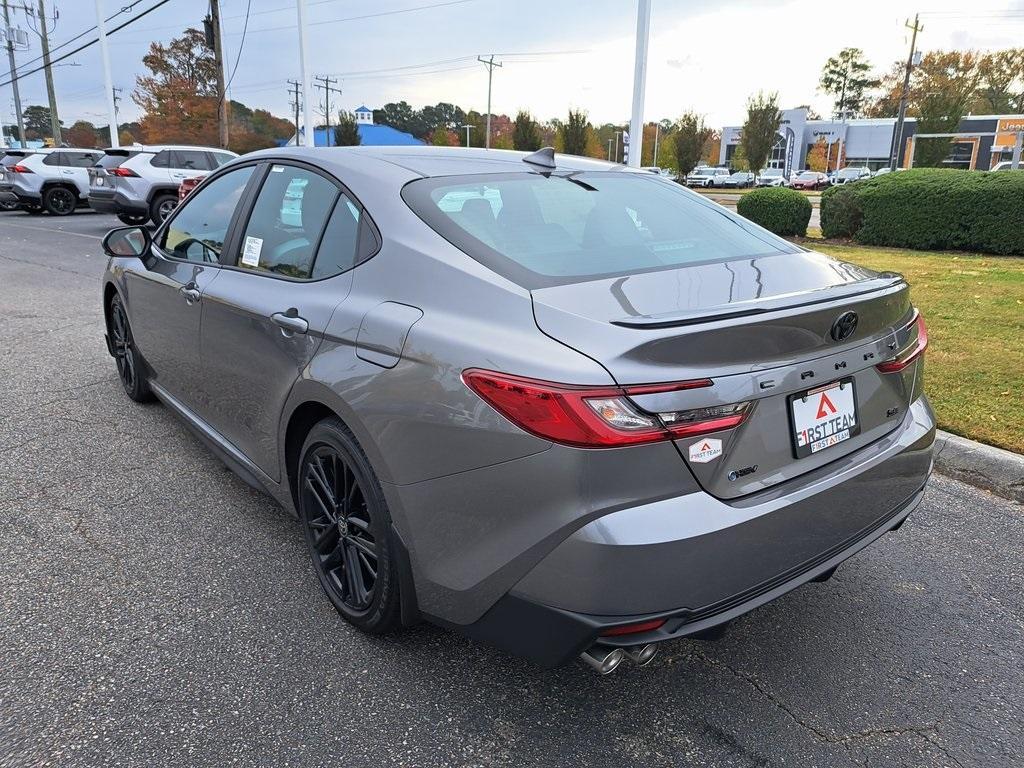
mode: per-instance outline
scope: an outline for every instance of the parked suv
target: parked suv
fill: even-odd
[[[151,220],[159,226],[178,203],[178,188],[183,179],[207,173],[238,156],[234,153],[221,149],[191,146],[132,146],[108,149],[103,159],[89,170],[89,203],[97,211],[116,214],[126,224],[142,224]]]
[[[730,175],[729,168],[709,167],[700,167],[691,172],[685,179],[686,186],[691,187],[695,186],[707,188],[721,185]]]
[[[24,209],[30,212],[38,212],[44,210],[53,215],[67,215],[73,212],[78,205],[86,202],[89,188],[87,169],[99,160],[103,154],[100,150],[65,148],[46,148],[33,150],[8,150],[3,161],[3,177],[0,181],[0,195],[9,198],[12,194]]]

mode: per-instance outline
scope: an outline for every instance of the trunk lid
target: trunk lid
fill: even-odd
[[[745,423],[731,430],[676,442],[681,455],[705,490],[721,498],[734,498],[764,489],[814,469],[882,437],[901,422],[914,391],[915,364],[898,374],[881,374],[874,366],[904,347],[915,330],[907,285],[900,275],[875,272],[812,252],[801,252],[706,264],[542,288],[532,291],[536,320],[541,331],[603,364],[621,386],[711,378],[712,387],[634,396],[634,401],[643,409],[656,413],[746,402],[752,403]],[[798,459],[790,399],[836,381],[854,384],[857,435]],[[840,316],[855,311],[858,320],[852,333],[837,340],[831,331]],[[713,457],[699,449],[710,438]]]

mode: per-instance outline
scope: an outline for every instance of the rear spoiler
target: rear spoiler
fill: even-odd
[[[610,324],[622,327],[651,330],[678,327],[746,317],[848,299],[874,293],[885,294],[896,293],[909,287],[903,276],[897,273],[885,272],[872,279],[842,286],[837,286],[798,293],[784,294],[767,299],[757,299],[695,310],[648,316],[633,316],[619,320],[613,320]]]

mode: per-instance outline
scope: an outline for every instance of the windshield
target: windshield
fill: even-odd
[[[521,173],[498,174],[491,176],[438,177],[411,182],[403,190],[403,198],[422,219],[451,243],[495,271],[528,288],[705,263],[797,251],[796,247],[668,182],[644,173],[596,172],[562,176]]]
[[[862,173],[862,169],[858,168],[847,168],[839,171],[838,175],[845,178],[848,177],[855,178],[859,177]]]
[[[761,175],[771,177],[778,176],[782,176],[782,169],[772,168],[763,170]]]
[[[815,172],[804,172],[799,175],[799,180],[815,180],[819,175]]]

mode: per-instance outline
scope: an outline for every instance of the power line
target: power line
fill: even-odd
[[[231,87],[232,82],[236,73],[245,43],[248,27],[249,17],[251,9],[251,0],[248,0],[242,34],[242,38],[240,42],[238,51],[234,65],[225,90]]]
[[[108,36],[132,24],[157,9],[171,1],[169,0],[157,0],[156,4],[142,12],[133,18],[126,21],[109,31]],[[100,39],[96,38],[51,61],[51,66],[80,52],[98,43]],[[41,66],[26,72],[16,74],[12,73],[12,78],[0,83],[0,87],[9,85],[16,80],[29,76],[43,70],[46,66]]]

